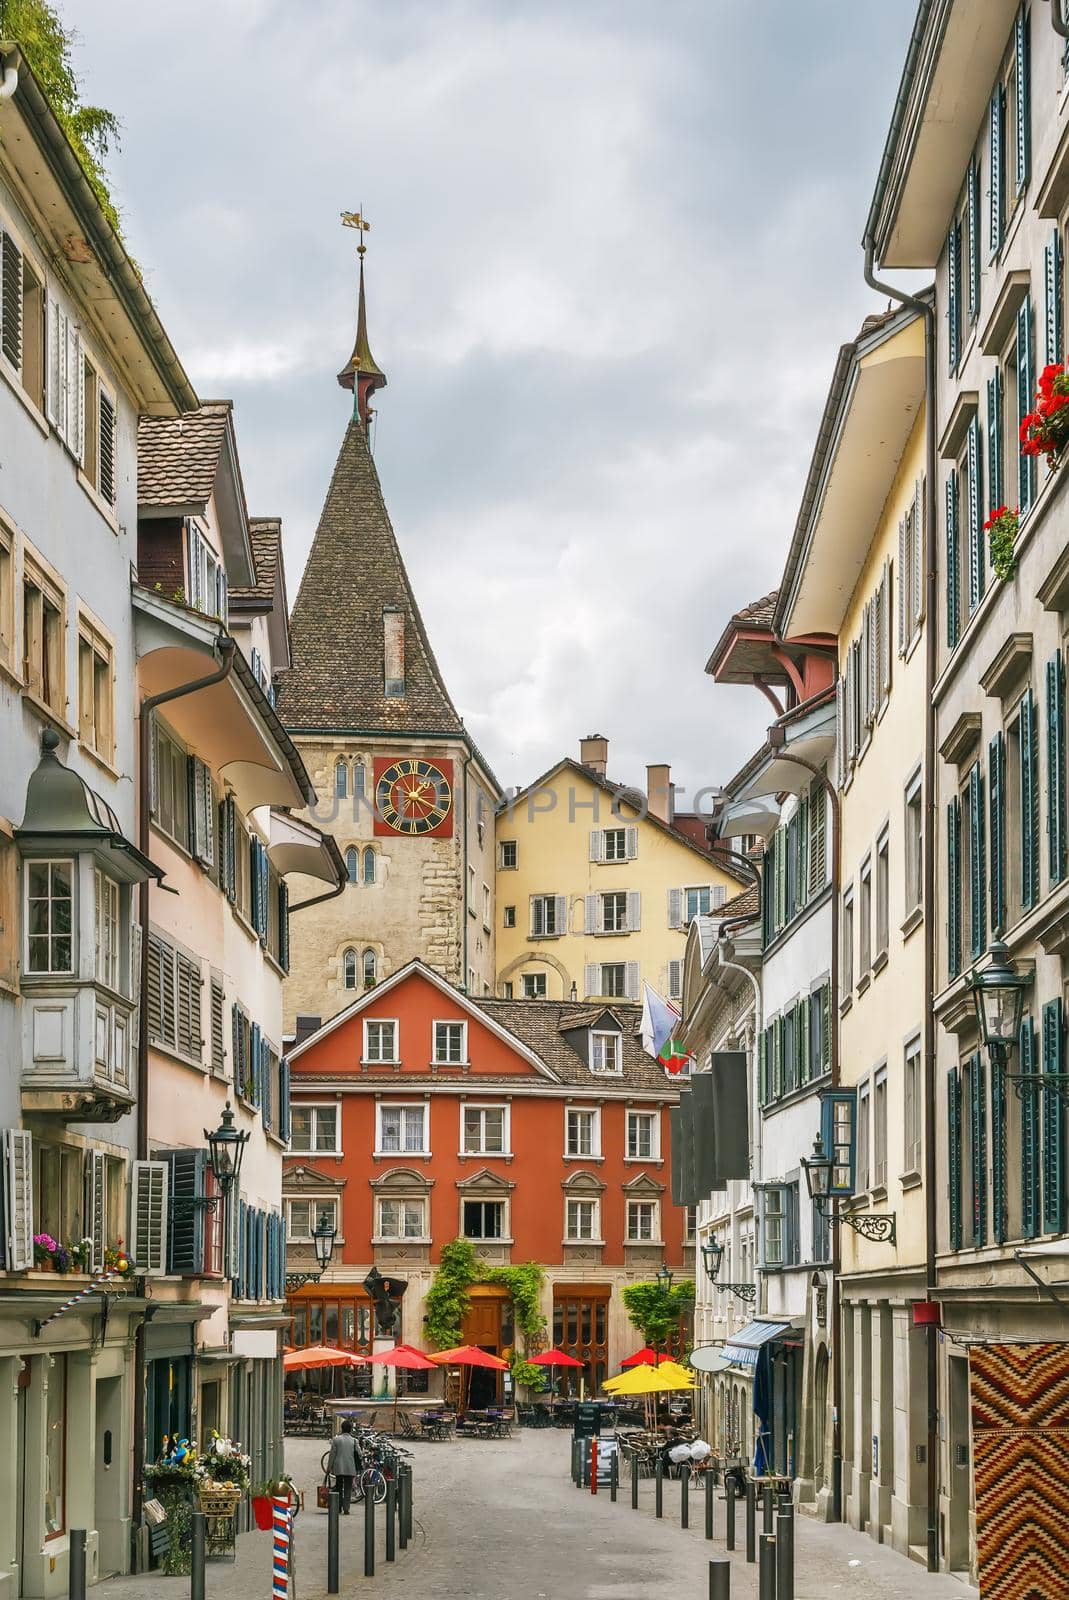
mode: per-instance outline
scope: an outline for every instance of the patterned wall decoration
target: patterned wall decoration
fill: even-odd
[[[1069,1344],[992,1344],[970,1350],[970,1387],[980,1600],[1064,1600],[1069,1562],[1069,1527],[1064,1510],[1069,1501]]]

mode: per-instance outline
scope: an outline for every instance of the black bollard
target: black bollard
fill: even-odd
[[[726,1529],[725,1546],[727,1550],[731,1551],[735,1549],[736,1508],[736,1484],[733,1478],[725,1477],[726,1503]]]
[[[328,1496],[327,1548],[327,1594],[338,1594],[340,1589],[339,1566],[340,1492],[333,1488]]]
[[[411,1541],[413,1529],[414,1475],[412,1465],[405,1463],[404,1472],[406,1488],[405,1493],[405,1522],[406,1540]]]
[[[763,1518],[762,1531],[766,1534],[772,1534],[774,1530],[774,1491],[771,1483],[766,1483],[763,1488],[762,1502]]]
[[[688,1463],[683,1463],[680,1493],[680,1525],[683,1530],[689,1528],[689,1495],[690,1475]]]
[[[663,1461],[659,1457],[655,1467],[655,1517],[659,1518],[663,1517]]]
[[[68,1578],[68,1586],[69,1600],[85,1600],[86,1588],[86,1529],[72,1528],[69,1533]]]
[[[580,1487],[589,1489],[590,1481],[590,1455],[586,1439],[580,1442]]]
[[[385,1506],[386,1517],[385,1532],[385,1562],[393,1562],[396,1558],[396,1506],[397,1485],[394,1477],[387,1479]]]
[[[725,1557],[709,1560],[709,1579],[708,1600],[730,1600],[731,1563]]]
[[[756,1487],[752,1479],[746,1479],[746,1561],[751,1564],[756,1561]]]
[[[776,1541],[774,1535],[762,1533],[760,1537],[760,1554],[759,1565],[758,1600],[776,1600]]]
[[[369,1483],[365,1490],[364,1509],[364,1577],[371,1577],[375,1576],[375,1502],[372,1488]]]
[[[714,1490],[715,1484],[713,1470],[707,1466],[704,1477],[705,1513],[705,1538],[710,1541],[714,1536]]]
[[[191,1519],[191,1546],[190,1600],[204,1600],[205,1590],[206,1536],[206,1515],[201,1512],[193,1512]]]
[[[777,1583],[775,1600],[794,1600],[794,1567],[793,1526],[794,1522],[793,1505],[785,1506],[782,1501],[777,1517],[777,1568],[776,1575]]]
[[[610,1499],[612,1503],[616,1503],[618,1494],[619,1464],[618,1448],[613,1450],[610,1459]]]
[[[399,1546],[402,1551],[407,1549],[409,1536],[410,1486],[407,1473],[402,1469],[398,1481],[398,1538]]]
[[[631,1461],[631,1503],[632,1509],[638,1509],[639,1501],[639,1464],[637,1455],[632,1452]]]

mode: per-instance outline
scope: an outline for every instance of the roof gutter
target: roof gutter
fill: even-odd
[[[874,191],[864,232],[865,243],[875,239],[879,226],[879,217],[885,200],[895,153],[905,120],[907,107],[914,83],[924,38],[935,0],[919,0],[917,13],[907,49],[907,53]],[[901,294],[892,293],[892,297],[901,300]]]
[[[1052,26],[1056,34],[1065,39],[1069,40],[1069,20],[1066,16],[1064,6],[1064,0],[1050,0],[1050,12]]]
[[[11,98],[18,87],[18,62],[10,59],[4,69],[2,81],[0,81],[0,101]]]

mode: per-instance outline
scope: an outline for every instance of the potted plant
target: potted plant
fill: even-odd
[[[123,1239],[119,1237],[115,1247],[107,1247],[104,1252],[104,1263],[105,1269],[121,1276],[129,1275],[134,1269],[135,1265],[125,1248]]]
[[[988,533],[992,570],[997,578],[1006,579],[1012,577],[1016,569],[1015,541],[1019,530],[1019,511],[1001,505],[993,511],[984,525],[984,531]]]
[[[1049,468],[1053,469],[1061,452],[1069,438],[1069,378],[1062,363],[1048,365],[1041,374],[1035,398],[1035,409],[1025,415],[1021,423],[1019,433],[1022,455],[1037,457],[1044,454]]]
[[[288,1473],[283,1473],[277,1477],[266,1480],[256,1485],[252,1491],[251,1502],[256,1527],[264,1531],[271,1531],[273,1513],[272,1502],[273,1498],[287,1498],[292,1505],[298,1498],[292,1479]]]
[[[213,1430],[210,1444],[197,1461],[198,1493],[202,1508],[207,1510],[209,1502],[213,1508],[228,1500],[235,1504],[242,1496],[249,1482],[250,1457],[242,1451],[240,1444]]]
[[[53,1271],[55,1262],[55,1257],[60,1248],[56,1240],[46,1232],[33,1236],[33,1252],[35,1268],[44,1271]]]

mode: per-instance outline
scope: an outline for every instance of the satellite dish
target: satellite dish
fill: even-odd
[[[694,1348],[688,1358],[690,1366],[697,1371],[705,1373],[716,1373],[724,1370],[732,1364],[730,1358],[725,1355],[723,1347],[719,1345],[708,1345]]]

